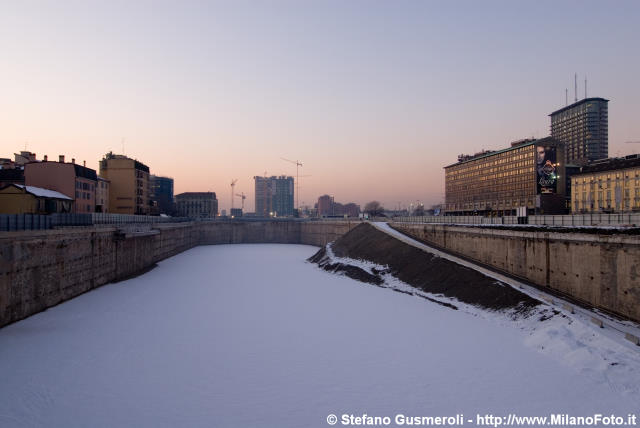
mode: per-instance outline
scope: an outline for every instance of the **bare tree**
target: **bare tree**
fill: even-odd
[[[364,212],[370,214],[368,215],[372,217],[383,216],[384,214],[384,208],[380,203],[379,201],[370,201],[365,205]]]

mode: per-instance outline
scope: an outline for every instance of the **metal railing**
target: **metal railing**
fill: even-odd
[[[57,227],[108,225],[155,224],[160,223],[175,223],[191,221],[194,220],[184,217],[169,217],[97,213],[78,214],[72,213],[56,213],[47,215],[33,214],[0,214],[0,231],[39,230],[51,229]]]
[[[0,231],[32,230],[44,230],[52,228],[52,220],[51,216],[27,214],[0,214]]]
[[[159,223],[176,223],[192,221],[195,220],[187,217],[170,217],[158,216],[136,215],[105,213],[91,213],[90,215],[92,220],[92,224],[103,224],[108,225],[144,223],[150,224]]]
[[[598,214],[556,215],[534,215],[526,217],[526,221],[523,221],[524,217],[520,218],[515,216],[491,217],[475,216],[437,216],[405,217],[396,217],[392,220],[399,222],[418,223],[461,224],[502,224],[506,225],[519,224],[554,226],[576,227],[585,226],[612,226],[625,227],[623,226],[635,227],[640,226],[640,213],[614,214]]]
[[[399,222],[418,223],[429,223],[452,224],[518,224],[518,217],[512,216],[494,217],[472,216],[412,216],[408,217],[394,217],[393,221]]]
[[[220,217],[212,218],[198,218],[153,216],[100,213],[77,214],[71,213],[56,213],[47,215],[31,214],[0,214],[0,231],[41,230],[51,229],[57,227],[91,226],[102,225],[113,225],[133,230],[148,230],[154,224],[182,223],[187,222],[261,222],[267,221],[280,222],[332,221],[361,221],[356,218],[347,219],[343,218],[272,218],[242,217],[233,219]]]

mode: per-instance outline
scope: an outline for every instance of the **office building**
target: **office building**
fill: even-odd
[[[540,140],[522,140],[513,142],[509,148],[496,151],[483,151],[474,155],[460,155],[457,163],[445,167],[445,209],[447,215],[515,215],[519,213],[562,214],[565,210],[566,204],[565,200],[566,188],[564,160],[564,145],[552,138],[548,137]]]
[[[36,162],[30,161],[24,165],[25,185],[30,186],[53,190],[61,193],[73,199],[73,213],[91,213],[95,212],[96,204],[95,200],[97,180],[96,171],[83,165],[79,165],[75,163],[75,159],[71,159],[71,163],[65,162],[65,156],[60,154],[58,162],[51,162],[43,160],[42,162]]]
[[[255,209],[256,216],[263,217],[285,217],[294,215],[294,179],[290,176],[275,176],[267,177],[255,176]]]
[[[353,203],[348,203],[343,206],[343,214],[347,216],[347,217],[356,218],[359,216],[360,212],[360,207],[358,204],[351,202]]]
[[[608,100],[601,98],[586,98],[575,103],[551,113],[551,137],[565,145],[565,155],[566,163],[570,165],[584,165],[591,161],[608,157]]]
[[[320,217],[358,217],[360,212],[360,206],[354,203],[350,203],[344,204],[336,202],[332,196],[328,195],[324,195],[318,198],[317,206],[317,215]]]
[[[329,195],[323,195],[318,198],[317,207],[318,217],[325,217],[334,215],[334,210],[333,212],[334,204],[334,198]]]
[[[608,213],[619,213],[640,211],[640,155],[636,154],[620,158],[614,158],[596,161],[582,167],[580,172],[572,176],[572,214],[601,212]]]
[[[173,215],[175,211],[174,194],[174,182],[173,178],[151,175],[150,178],[150,199],[155,202],[157,213],[160,214]]]
[[[213,218],[217,217],[218,209],[218,203],[215,192],[187,192],[176,195],[176,205],[178,216],[182,217],[199,218]]]
[[[108,152],[100,162],[100,176],[109,181],[110,185],[109,192],[109,213],[128,214],[148,215],[150,211],[149,186],[149,167],[138,161],[123,155],[119,155]]]

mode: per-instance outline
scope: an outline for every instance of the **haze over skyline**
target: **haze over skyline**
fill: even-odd
[[[0,3],[0,44],[3,53],[0,129],[2,158],[24,149],[55,159],[60,153],[98,170],[98,161],[107,151],[123,152],[149,165],[153,174],[174,177],[176,191],[216,191],[222,210],[230,207],[231,178],[239,178],[235,191],[247,194],[246,211],[253,211],[253,175],[295,175],[297,169],[280,157],[302,161],[299,202],[313,206],[319,196],[330,193],[340,202],[380,200],[388,209],[420,200],[428,205],[443,201],[445,166],[455,162],[458,154],[506,147],[512,140],[549,135],[549,113],[565,105],[565,88],[569,89],[569,104],[574,100],[573,75],[578,72],[578,99],[584,98],[584,77],[588,77],[588,95],[609,99],[609,155],[613,156],[639,152],[640,146],[623,142],[640,140],[640,95],[636,29],[640,2],[368,2],[360,1],[184,2],[66,1],[62,3],[29,1]]]

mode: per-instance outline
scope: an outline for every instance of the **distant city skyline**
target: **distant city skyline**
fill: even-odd
[[[565,106],[565,88],[571,104],[574,99],[574,73],[578,74],[578,99],[584,98],[584,78],[588,79],[588,96],[609,99],[609,156],[640,152],[640,144],[623,144],[640,140],[640,93],[636,27],[640,2],[546,2],[526,3],[494,2],[294,2],[157,2],[37,1],[0,4],[0,44],[3,54],[0,130],[1,158],[26,149],[53,160],[63,154],[98,171],[98,161],[108,152],[123,153],[149,166],[152,174],[175,178],[175,193],[216,191],[221,209],[230,210],[231,179],[239,178],[234,191],[246,193],[245,211],[254,211],[253,176],[296,175],[296,166],[280,158],[301,160],[299,204],[313,206],[322,194],[362,205],[377,199],[390,210],[419,200],[427,206],[444,201],[444,166],[455,162],[459,154],[507,147],[512,140],[550,135],[549,114]]]

